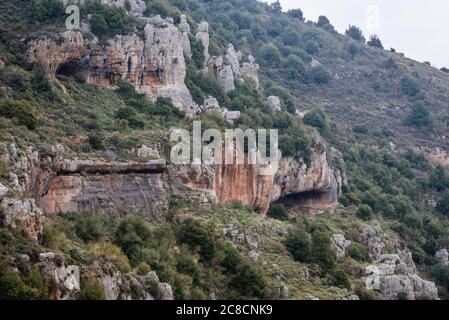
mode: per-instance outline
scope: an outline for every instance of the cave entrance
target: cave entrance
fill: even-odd
[[[309,191],[287,195],[282,197],[278,200],[272,203],[276,204],[280,204],[284,205],[286,209],[291,216],[297,215],[298,213],[302,213],[313,216],[319,212],[329,208],[335,207],[337,203],[333,196],[332,197],[332,192],[324,191]]]
[[[70,62],[62,64],[58,69],[56,74],[62,76],[73,78],[79,72],[80,68],[79,63],[76,61],[70,61]]]

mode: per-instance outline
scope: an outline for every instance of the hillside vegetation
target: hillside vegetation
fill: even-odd
[[[381,299],[379,291],[367,290],[362,276],[366,267],[375,262],[361,236],[361,230],[370,227],[380,230],[389,250],[410,251],[420,275],[437,283],[440,298],[449,299],[449,267],[434,257],[438,250],[449,249],[449,174],[446,167],[430,160],[430,152],[448,149],[449,123],[449,72],[406,58],[403,54],[381,48],[381,39],[372,38],[367,42],[355,26],[344,35],[337,33],[326,16],[315,22],[305,21],[300,10],[281,11],[280,6],[260,3],[254,0],[146,0],[145,16],[173,17],[176,24],[184,13],[193,29],[202,21],[209,21],[211,34],[210,55],[223,55],[229,42],[245,54],[252,54],[260,66],[261,89],[250,81],[238,83],[234,92],[228,93],[213,75],[202,73],[202,46],[192,37],[192,58],[188,59],[186,84],[198,105],[211,95],[217,98],[221,106],[241,113],[241,117],[232,125],[219,114],[202,114],[203,128],[276,128],[280,130],[280,147],[285,157],[301,155],[307,164],[314,137],[320,134],[328,146],[341,151],[348,180],[339,199],[340,206],[312,216],[286,204],[273,204],[266,219],[240,204],[203,207],[197,203],[170,201],[168,223],[160,225],[126,213],[108,216],[94,212],[47,217],[42,235],[35,242],[18,229],[0,225],[0,299],[46,299],[54,297],[55,287],[35,265],[41,253],[53,251],[65,262],[82,268],[81,288],[75,299],[105,299],[98,274],[113,274],[118,270],[129,279],[155,270],[161,282],[171,284],[175,299],[347,299],[356,295],[361,299]],[[27,40],[45,34],[56,36],[64,27],[65,16],[62,0],[17,0],[0,2],[0,57],[5,65],[0,68],[0,142],[17,144],[18,148],[63,144],[73,158],[89,159],[106,158],[106,152],[114,152],[116,160],[130,160],[128,150],[144,144],[163,152],[169,147],[168,132],[171,127],[190,128],[193,120],[164,97],[151,102],[127,83],[119,82],[116,91],[89,84],[81,74],[58,74],[54,77],[27,60]],[[92,32],[102,42],[118,34],[143,33],[139,24],[123,10],[88,2],[81,10],[83,20],[93,13]],[[343,256],[338,256],[330,238],[341,233],[352,243]],[[10,164],[0,159],[0,183],[8,187]],[[282,110],[276,113],[265,104],[267,96],[280,96]],[[151,282],[144,288],[156,297],[162,295]],[[141,298],[141,291],[129,288],[130,298]],[[29,256],[32,264],[22,262],[23,255]]]

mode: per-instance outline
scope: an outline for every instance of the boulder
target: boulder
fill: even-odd
[[[449,263],[449,254],[447,250],[445,249],[444,249],[437,251],[435,254],[435,258],[439,264],[448,265]]]
[[[337,256],[338,257],[344,257],[346,254],[346,249],[350,246],[352,242],[348,240],[345,239],[344,235],[340,234],[333,234],[330,239],[332,244],[336,250]]]
[[[206,22],[201,22],[197,28],[197,32],[195,36],[198,41],[200,41],[203,46],[204,50],[203,55],[204,53],[205,63],[209,60],[210,55],[209,54],[209,45],[210,41],[209,34],[209,24]]]
[[[226,93],[230,92],[235,90],[234,75],[233,71],[231,66],[225,65],[224,64],[220,71],[218,69],[217,77],[220,82],[223,86]]]
[[[137,148],[137,157],[140,159],[146,159],[150,158],[155,159],[159,159],[160,157],[160,156],[158,151],[148,147],[146,145],[142,145],[138,150]]]
[[[271,110],[277,112],[283,111],[282,110],[281,105],[281,101],[279,97],[275,96],[270,96],[266,98],[266,103]]]
[[[247,59],[249,60],[247,62],[243,62],[240,71],[242,76],[246,77],[252,80],[255,84],[258,89],[259,87],[259,81],[258,74],[259,66],[255,61],[254,57],[250,54]]]
[[[180,22],[178,26],[179,29],[184,32],[189,33],[191,32],[191,29],[189,24],[185,15],[181,15],[180,18]]]
[[[172,288],[169,284],[165,283],[159,283],[158,288],[159,290],[160,300],[174,300],[173,291],[172,293]]]
[[[235,77],[238,78],[240,75],[240,63],[239,59],[240,57],[239,53],[237,53],[233,45],[232,44],[228,44],[228,46],[226,54],[226,59],[228,63],[229,63],[231,67]]]
[[[383,252],[384,246],[385,246],[380,235],[379,234],[374,228],[370,227],[367,227],[362,230],[360,235],[361,241],[366,247],[369,253],[370,257],[374,260],[378,260],[382,254]]]
[[[209,96],[204,99],[203,107],[202,105],[203,111],[208,112],[206,111],[221,110],[218,100],[214,97]]]
[[[42,218],[43,220],[43,213],[37,206],[34,199],[29,199],[21,200],[7,197],[0,201],[0,210],[2,223],[13,228],[23,230],[31,239],[37,240],[43,229]]]
[[[43,276],[54,284],[52,295],[54,299],[60,300],[63,299],[74,299],[80,290],[80,270],[78,266],[73,265],[65,266],[61,257],[53,252],[48,252],[39,254],[39,262],[37,263],[37,267]]]
[[[399,254],[380,255],[378,263],[367,267],[365,271],[366,277],[365,282],[368,289],[379,291],[383,299],[392,300],[402,297],[410,300],[421,299],[438,299],[438,291],[434,283],[423,279],[417,273],[416,268],[412,260],[409,252],[402,252]]]
[[[8,191],[8,190],[4,185],[0,183],[0,201],[7,195]]]

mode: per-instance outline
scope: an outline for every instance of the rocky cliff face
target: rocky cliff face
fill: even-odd
[[[247,164],[177,167],[171,169],[172,188],[176,190],[175,194],[189,196],[190,191],[196,193],[200,192],[204,193],[203,202],[212,199],[218,203],[224,204],[235,203],[241,203],[255,209],[262,214],[267,214],[270,203],[288,196],[296,196],[300,201],[294,202],[302,208],[317,211],[336,206],[341,187],[344,182],[344,173],[341,169],[334,166],[323,143],[318,140],[312,151],[312,160],[310,166],[306,165],[301,157],[285,157],[280,160],[279,169],[275,175],[259,175],[260,164],[253,165]],[[308,192],[313,192],[313,196],[309,196]]]
[[[318,142],[312,153],[312,161],[310,166],[306,166],[301,158],[282,158],[276,175],[259,175],[260,165],[177,166],[173,165],[166,166],[165,160],[160,160],[121,162],[93,160],[64,159],[64,148],[52,146],[40,151],[30,148],[21,151],[13,144],[0,146],[1,157],[11,163],[10,182],[11,193],[20,194],[29,199],[19,203],[8,196],[8,188],[2,185],[2,209],[11,225],[16,217],[25,222],[30,235],[36,238],[41,226],[39,217],[43,214],[36,204],[47,214],[88,211],[110,213],[135,213],[143,215],[149,222],[165,223],[171,194],[200,203],[214,203],[225,204],[238,202],[255,209],[265,215],[270,203],[284,197],[312,191],[322,196],[306,200],[307,208],[317,210],[335,206],[342,182],[340,170],[333,167],[326,150],[322,142]]]
[[[29,62],[53,67],[55,75],[62,68],[71,65],[85,74],[88,83],[114,88],[120,80],[126,81],[134,85],[137,91],[144,93],[153,101],[158,97],[169,97],[175,106],[184,111],[190,116],[200,112],[184,82],[186,73],[186,69],[184,56],[185,38],[179,29],[172,23],[172,19],[163,19],[159,16],[152,18],[140,18],[145,25],[143,40],[135,34],[117,36],[104,43],[99,43],[97,39],[87,40],[79,31],[69,31],[64,33],[61,39],[42,38],[30,41],[29,46]]]

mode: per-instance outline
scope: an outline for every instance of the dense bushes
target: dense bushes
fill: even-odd
[[[403,77],[401,80],[400,84],[402,92],[406,95],[410,97],[416,97],[420,92],[420,90],[418,82],[413,79],[409,77]]]
[[[115,6],[103,5],[97,2],[86,2],[86,4],[80,6],[81,14],[84,17],[91,15],[90,23],[92,32],[102,40],[116,35],[127,34],[134,31],[134,29],[137,24],[134,17],[126,14],[124,10]]]
[[[364,246],[361,245],[356,243],[352,243],[346,250],[346,254],[353,259],[362,262],[370,262],[371,260],[369,254],[367,250]]]
[[[335,251],[331,245],[329,233],[320,226],[310,226],[307,228],[303,223],[299,223],[293,230],[291,230],[285,242],[285,246],[293,256],[295,260],[308,263],[314,263],[320,266],[320,268],[323,274],[330,273],[334,270],[335,264],[337,259]]]
[[[312,67],[312,72],[313,78],[317,84],[327,84],[330,80],[331,76],[328,70],[321,65],[313,68]]]
[[[424,102],[420,101],[416,101],[413,105],[409,114],[407,118],[407,124],[417,127],[422,127],[427,126],[431,123],[430,116],[429,112],[424,103]]]
[[[27,127],[28,129],[33,130],[37,128],[38,124],[37,110],[27,101],[23,100],[4,99],[0,99],[0,116],[16,119],[19,124]]]
[[[346,35],[357,41],[365,42],[365,37],[364,37],[362,32],[361,29],[356,26],[351,25],[346,31]]]
[[[267,215],[272,218],[285,221],[286,220],[288,220],[288,214],[284,205],[282,204],[271,204],[268,212]]]
[[[372,219],[373,217],[373,212],[371,207],[367,205],[363,205],[358,208],[356,213],[357,217],[363,220],[368,221]]]
[[[191,250],[198,250],[199,253],[203,261],[209,262],[215,257],[216,249],[211,232],[207,229],[200,223],[194,220],[187,220],[184,224],[183,223],[177,232],[177,238],[179,242],[187,244]]]
[[[381,41],[377,35],[372,35],[367,43],[369,46],[381,49],[383,49],[383,45]]]
[[[322,109],[314,109],[305,114],[305,115],[303,119],[303,122],[308,125],[318,128],[321,134],[325,136],[329,135],[330,133],[330,123],[325,113]]]
[[[33,21],[40,23],[51,22],[57,20],[62,20],[65,16],[64,4],[62,0],[33,0],[32,2],[31,17]]]

